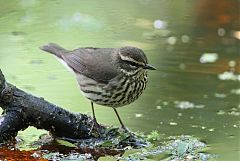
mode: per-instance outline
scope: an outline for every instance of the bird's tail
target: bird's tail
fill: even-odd
[[[41,51],[42,50],[53,54],[60,58],[62,58],[62,54],[66,52],[67,52],[67,50],[54,43],[50,43],[48,44],[40,47]]]

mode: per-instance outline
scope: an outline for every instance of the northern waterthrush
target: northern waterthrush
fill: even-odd
[[[155,68],[148,64],[147,58],[142,50],[138,48],[129,46],[118,48],[91,48],[93,47],[79,48],[71,51],[65,49],[54,43],[51,43],[41,47],[39,47],[43,50],[53,54],[58,58],[71,70],[75,73],[77,81],[84,96],[90,100],[92,108],[94,122],[97,123],[95,115],[94,110],[93,102],[101,105],[108,106],[113,108],[117,116],[122,127],[125,128],[125,127],[118,114],[116,108],[122,106],[129,104],[137,99],[141,95],[143,91],[146,87],[147,79],[147,70],[155,70]]]

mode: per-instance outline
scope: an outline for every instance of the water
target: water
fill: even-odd
[[[149,72],[149,81],[146,92],[134,103],[118,110],[125,124],[134,131],[141,131],[146,133],[157,130],[166,137],[185,134],[195,136],[207,143],[209,147],[207,152],[219,155],[219,160],[239,160],[239,147],[240,107],[239,94],[240,86],[239,33],[240,26],[238,21],[239,17],[239,2],[223,0],[217,1],[164,1],[150,0],[116,1],[98,0],[82,1],[72,0],[66,1],[60,0],[48,1],[32,0],[8,1],[0,0],[0,66],[8,81],[14,84],[18,87],[35,95],[43,97],[49,101],[75,112],[91,114],[90,103],[80,94],[74,76],[70,73],[54,58],[49,54],[42,52],[38,47],[49,42],[55,42],[69,49],[88,46],[99,47],[117,47],[127,45],[132,45],[142,48],[146,53],[150,63],[154,65],[158,70]],[[98,122],[120,126],[113,111],[109,108],[97,106],[96,111]],[[31,129],[21,134],[25,135],[31,138]],[[204,53],[211,56],[203,58]],[[101,158],[105,160],[110,158]]]

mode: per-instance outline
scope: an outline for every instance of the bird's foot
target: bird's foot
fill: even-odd
[[[124,126],[122,126],[118,129],[121,131],[126,133],[133,134],[133,132],[128,128]]]
[[[101,130],[100,132],[101,128],[100,124],[95,120],[97,119],[93,118],[92,123],[91,130],[90,128],[89,134],[93,134],[93,131],[95,135],[96,134],[100,136],[101,132]]]

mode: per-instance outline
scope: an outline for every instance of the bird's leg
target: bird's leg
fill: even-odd
[[[90,134],[95,126],[97,129],[97,133],[98,131],[98,129],[100,126],[97,122],[95,114],[94,106],[92,100],[91,103],[92,110],[93,118],[93,122],[92,126],[90,130]]]
[[[91,105],[93,117],[93,120],[96,124],[97,122],[95,114],[94,106],[92,101],[91,100]]]
[[[120,123],[123,129],[127,130],[127,129],[121,120],[121,119],[116,109],[117,108],[113,108],[116,115],[117,116]]]

